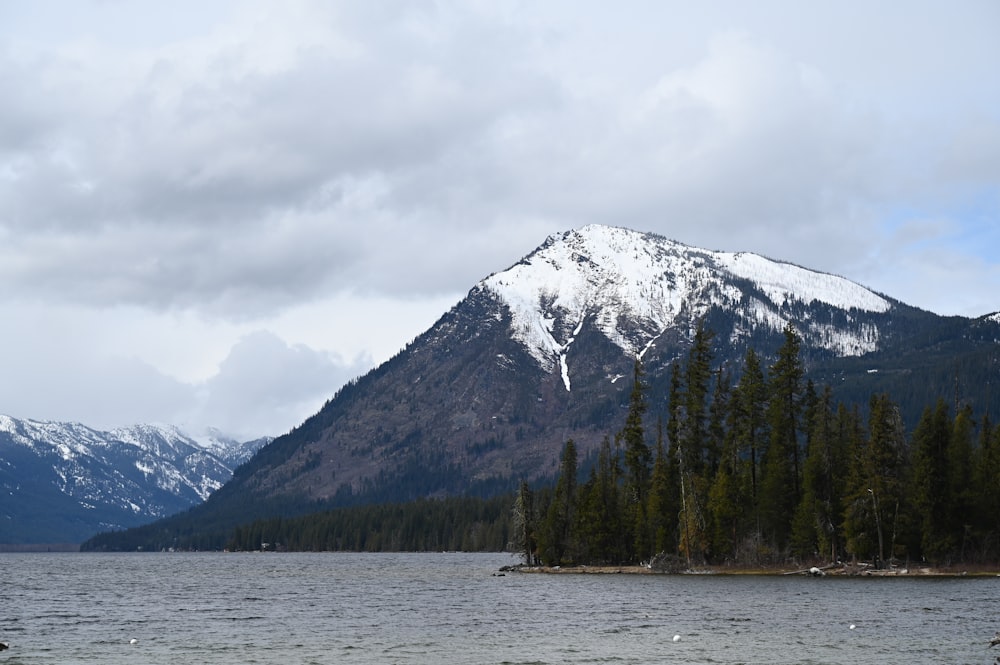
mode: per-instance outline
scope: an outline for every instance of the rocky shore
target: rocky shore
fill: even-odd
[[[614,574],[651,575],[662,574],[705,575],[797,575],[818,577],[831,576],[875,577],[1000,577],[1000,568],[939,568],[923,566],[894,567],[887,569],[877,569],[872,565],[863,563],[849,564],[838,563],[829,565],[802,568],[768,567],[700,566],[682,570],[660,570],[651,566],[637,565],[600,565],[548,566],[519,564],[501,567],[500,572],[512,572],[530,574]]]

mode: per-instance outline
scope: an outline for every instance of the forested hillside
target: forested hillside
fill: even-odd
[[[961,562],[996,563],[1000,557],[1000,430],[965,404],[947,405],[942,399],[926,407],[912,436],[907,436],[896,402],[886,393],[872,395],[864,416],[859,406],[835,402],[831,389],[804,382],[797,335],[789,327],[775,363],[765,370],[752,349],[747,353],[739,382],[730,386],[726,372],[713,367],[709,341],[713,333],[701,327],[686,360],[673,367],[668,419],[650,426],[643,419],[647,406],[641,366],[637,362],[626,427],[603,443],[597,462],[580,484],[576,446],[571,440],[564,445],[560,475],[553,492],[533,492],[525,483],[517,496],[515,532],[519,548],[529,561],[539,560],[550,565],[578,563],[632,563],[675,555],[677,565],[714,564],[761,565],[787,561],[864,559],[885,567],[891,561],[925,561],[942,565]]]
[[[565,442],[556,483],[531,486],[524,481],[514,497],[432,499],[329,510],[292,518],[268,518],[216,529],[176,520],[172,529],[159,524],[91,539],[84,549],[185,548],[251,550],[518,550],[529,560],[552,565],[647,562],[655,558],[681,568],[709,563],[753,566],[802,561],[867,560],[882,566],[891,562],[924,561],[943,566],[960,562],[996,564],[1000,556],[1000,429],[966,404],[950,405],[941,400],[926,407],[912,436],[905,430],[897,403],[886,393],[873,394],[866,405],[838,403],[831,388],[805,380],[798,336],[790,326],[774,363],[765,368],[753,348],[747,351],[742,367],[722,369],[713,361],[711,330],[699,326],[687,357],[672,366],[667,416],[651,420],[642,364],[636,361],[624,427],[606,436],[596,456],[581,460],[573,440]]]

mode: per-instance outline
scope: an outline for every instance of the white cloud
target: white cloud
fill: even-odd
[[[965,2],[960,11],[933,2],[897,7],[859,3],[638,2],[627,9],[596,2],[521,3],[175,2],[168,9],[122,3],[0,4],[0,304],[8,314],[0,356],[15,388],[0,389],[0,413],[113,421],[186,418],[282,430],[337,389],[331,385],[387,357],[429,325],[481,277],[509,266],[554,232],[596,221],[649,230],[698,246],[752,251],[845,275],[910,303],[944,313],[980,314],[997,309],[1000,193],[1000,84],[993,70],[1000,59],[1000,12],[994,2]],[[271,364],[253,367],[255,354]]]
[[[325,400],[332,396],[338,387],[367,368],[368,363],[361,362],[345,366],[323,352],[318,352],[303,345],[290,346],[272,333],[257,331],[243,338],[234,346],[219,368],[219,372],[204,384],[205,398],[194,420],[246,438],[264,433],[281,435],[284,431],[274,431],[275,423],[299,423],[320,409]]]

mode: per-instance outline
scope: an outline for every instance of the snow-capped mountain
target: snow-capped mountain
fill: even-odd
[[[206,502],[167,523],[174,530],[223,525],[338,506],[456,494],[490,495],[513,490],[521,480],[536,481],[555,475],[564,443],[573,438],[584,469],[605,437],[614,437],[624,423],[636,356],[641,358],[647,386],[647,423],[666,422],[671,367],[685,358],[699,324],[712,331],[713,367],[737,380],[747,349],[754,348],[766,370],[784,340],[784,328],[790,324],[802,338],[800,354],[809,379],[832,386],[836,399],[863,407],[873,393],[887,391],[897,399],[910,423],[937,398],[1000,401],[995,393],[980,390],[999,369],[1000,319],[936,316],[874,292],[849,280],[752,254],[717,252],[691,247],[651,234],[600,226],[589,226],[551,237],[512,267],[484,278],[462,300],[396,356],[340,390],[317,414],[261,450]]]
[[[241,443],[217,435],[200,442],[171,426],[141,425],[104,432],[76,423],[43,422],[0,415],[0,528],[0,543],[37,542],[77,542],[99,531],[127,527],[151,521],[202,502],[232,476],[233,469],[269,440]]]
[[[559,367],[567,389],[571,389],[566,352],[587,321],[625,353],[639,358],[664,331],[705,316],[712,307],[731,311],[741,319],[732,331],[733,343],[762,326],[777,333],[792,322],[808,343],[839,355],[858,355],[878,350],[879,328],[869,324],[850,325],[850,312],[886,313],[894,306],[891,301],[849,280],[747,253],[716,252],[686,246],[656,235],[619,228],[593,225],[549,238],[540,248],[510,269],[485,279],[477,288],[496,295],[512,314],[512,334],[546,370]],[[825,316],[796,316],[797,311],[816,306],[846,313],[848,325],[838,325]]]

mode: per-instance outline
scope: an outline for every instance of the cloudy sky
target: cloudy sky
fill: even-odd
[[[103,428],[150,421],[220,428],[241,436],[283,433],[316,410],[343,382],[389,357],[431,324],[488,273],[505,269],[554,233],[596,222],[650,231],[703,248],[752,251],[841,275],[936,313],[978,316],[1000,308],[1000,3],[985,1],[896,2],[478,1],[295,2],[11,0],[0,4],[0,413],[43,420],[75,420]]]

